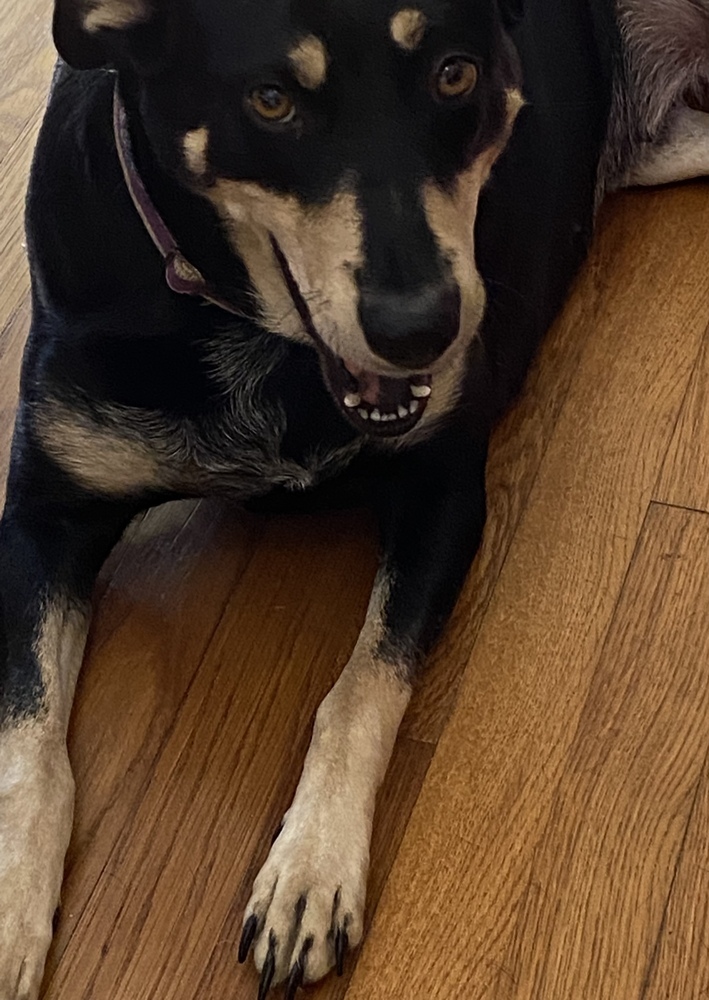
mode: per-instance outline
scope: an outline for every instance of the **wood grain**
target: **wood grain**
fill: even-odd
[[[656,493],[657,499],[685,507],[709,511],[709,331],[704,340],[664,464]]]
[[[536,1000],[541,997],[640,998],[647,976],[693,804],[709,735],[709,686],[706,682],[706,666],[709,661],[709,603],[702,598],[709,592],[709,516],[653,504],[650,509],[555,795],[548,822],[536,847],[528,883],[512,939],[492,993],[499,1000]],[[698,998],[696,966],[685,979],[686,989],[660,994],[667,997]],[[695,901],[696,887],[687,885],[681,899],[706,913],[706,898]],[[665,928],[663,942],[671,941]]]
[[[709,997],[709,756],[704,761],[703,771],[692,805],[691,819],[675,875],[647,981],[641,1000],[673,1000],[677,998],[704,1000]]]
[[[489,470],[490,516],[485,542],[450,627],[409,711],[378,808],[368,909],[371,931],[360,962],[312,993],[323,1000],[442,997],[448,1000],[698,1000],[709,993],[707,938],[709,774],[705,761],[707,698],[701,683],[707,648],[707,518],[650,504],[652,498],[706,511],[709,502],[708,189],[702,184],[617,198],[604,209],[593,254],[529,378],[523,398],[496,433]],[[48,968],[46,996],[54,999],[255,997],[256,974],[234,964],[242,911],[255,872],[296,782],[315,708],[347,657],[363,614],[376,561],[372,524],[361,514],[281,520],[246,517],[217,502],[166,505],[134,523],[104,569],[96,593],[97,610],[69,737],[79,796],[59,930]],[[49,34],[50,0],[6,0],[0,7],[0,263],[0,473],[6,470],[21,351],[29,321],[28,279],[21,221],[26,177],[54,60]]]
[[[495,998],[497,979],[528,883],[534,848],[548,822],[554,796],[624,577],[628,568],[706,324],[709,288],[692,275],[692,266],[709,252],[709,205],[704,188],[697,186],[663,194],[629,195],[617,202],[606,245],[613,248],[603,311],[591,328],[577,331],[586,347],[480,630],[453,715],[441,739],[348,994],[350,1000],[408,997]],[[678,221],[685,211],[695,221],[687,228]],[[677,256],[664,253],[667,245],[674,246]],[[597,253],[606,253],[603,235]]]

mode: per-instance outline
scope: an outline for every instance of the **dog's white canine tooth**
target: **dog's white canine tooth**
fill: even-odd
[[[369,419],[369,414],[367,410],[363,408],[359,409],[358,408],[358,413],[361,418],[365,420]]]
[[[370,414],[371,419],[377,422],[381,421],[382,417],[380,411],[375,407]]]
[[[358,407],[361,402],[361,398],[359,394],[355,393],[348,393],[344,398],[344,405],[348,408],[353,409]]]
[[[408,416],[409,412],[407,408],[402,405],[398,405],[398,417],[401,418]]]
[[[413,400],[409,406],[409,412],[412,414],[416,413],[420,405],[420,404],[417,400]]]
[[[426,398],[430,396],[432,391],[431,387],[428,385],[416,385],[414,384],[410,386],[411,394],[416,398]]]

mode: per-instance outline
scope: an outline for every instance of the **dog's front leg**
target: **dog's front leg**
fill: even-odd
[[[11,480],[7,507],[0,526],[0,999],[5,1000],[35,1000],[38,994],[60,893],[64,859],[72,827],[74,785],[65,744],[68,719],[88,628],[90,591],[98,568],[135,509],[101,500],[80,499],[81,491],[67,483],[16,470]],[[72,501],[62,502],[58,499],[68,489]]]
[[[265,996],[272,984],[288,978],[287,1000],[291,1000],[301,983],[317,981],[335,964],[340,972],[346,950],[361,941],[371,834],[376,795],[385,773],[410,695],[415,672],[449,615],[479,543],[485,518],[484,473],[485,447],[452,438],[394,458],[378,502],[383,538],[383,557],[362,632],[343,673],[318,710],[312,740],[295,796],[266,862],[256,880],[246,912],[239,956],[242,962],[255,941],[255,962],[261,974],[259,1000]]]

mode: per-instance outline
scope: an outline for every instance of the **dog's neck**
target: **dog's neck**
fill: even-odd
[[[253,300],[245,291],[248,287],[248,277],[242,261],[235,256],[229,243],[222,233],[219,220],[208,203],[182,186],[161,169],[155,159],[137,113],[129,111],[130,103],[123,99],[117,81],[113,102],[113,127],[115,143],[125,182],[135,207],[157,249],[165,259],[165,277],[170,288],[177,293],[201,297],[227,311],[243,316],[247,310],[253,313]]]

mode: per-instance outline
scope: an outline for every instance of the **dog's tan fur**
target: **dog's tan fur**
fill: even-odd
[[[298,42],[289,53],[289,60],[293,68],[297,80],[305,88],[309,90],[316,90],[325,83],[329,59],[326,47],[322,40],[313,35],[309,35]]]

